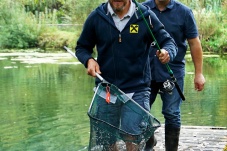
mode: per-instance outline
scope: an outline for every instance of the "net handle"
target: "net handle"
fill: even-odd
[[[63,48],[68,52],[74,57],[77,58],[74,52],[71,51],[68,47],[64,46]],[[96,73],[95,73],[97,77],[100,81],[104,82],[108,83],[107,82],[100,74]]]
[[[97,79],[98,77],[100,81],[105,82],[107,81],[101,76],[101,75],[96,72],[95,75],[96,73]]]

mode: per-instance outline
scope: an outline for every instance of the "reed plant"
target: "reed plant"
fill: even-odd
[[[180,0],[180,1],[188,6],[192,9],[196,19],[200,35],[200,37],[204,51],[213,52],[220,54],[227,52],[227,43],[226,38],[227,40],[227,35],[222,33],[225,33],[227,29],[227,22],[226,18],[227,12],[227,8],[226,3],[227,5],[227,0]]]

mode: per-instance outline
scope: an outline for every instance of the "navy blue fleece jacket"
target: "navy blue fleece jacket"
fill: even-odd
[[[126,93],[149,89],[151,79],[149,55],[150,48],[150,44],[154,41],[150,33],[148,28],[141,15],[140,9],[149,24],[151,20],[151,29],[155,37],[161,48],[166,49],[169,53],[171,60],[176,56],[177,47],[174,41],[170,36],[164,29],[164,27],[153,12],[149,10],[144,6],[139,4],[140,10],[136,9],[136,11],[130,19],[124,28],[121,32],[116,27],[111,15],[107,10],[107,3],[103,3],[89,15],[86,21],[82,32],[77,42],[76,51],[76,55],[80,62],[87,67],[87,62],[92,56],[93,50],[96,45],[98,55],[97,57],[97,61],[100,67],[100,71],[102,72],[102,77],[109,82],[115,85],[119,88]],[[100,81],[96,78],[96,83],[97,85]],[[121,41],[118,39],[121,38]]]

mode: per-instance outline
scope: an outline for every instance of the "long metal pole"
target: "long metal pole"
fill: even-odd
[[[75,53],[72,52],[68,47],[64,46],[64,49],[68,52],[74,57],[77,58],[75,54]],[[103,82],[107,82],[102,76],[97,73],[95,73],[96,75],[99,79],[100,80]]]

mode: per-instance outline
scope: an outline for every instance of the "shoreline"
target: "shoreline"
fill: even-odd
[[[178,150],[181,151],[227,151],[227,128],[225,127],[204,126],[203,126],[182,126],[179,141],[179,145]],[[163,151],[165,150],[165,146],[164,125],[163,125],[155,131],[155,136],[157,140],[157,145],[154,147],[155,151]]]

